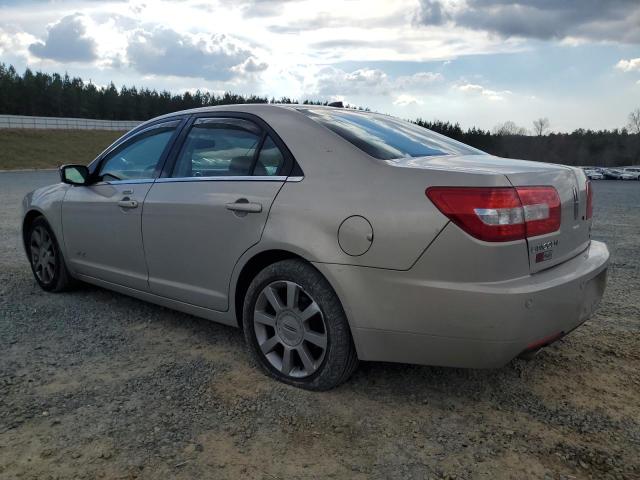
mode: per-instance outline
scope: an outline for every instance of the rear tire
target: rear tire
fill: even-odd
[[[269,375],[287,384],[310,390],[327,390],[335,387],[346,381],[357,367],[358,360],[345,313],[337,296],[327,281],[315,268],[301,260],[290,259],[278,262],[267,267],[258,274],[251,283],[245,296],[243,311],[244,336],[249,350],[256,363]]]
[[[35,219],[31,224],[28,231],[26,247],[29,260],[34,277],[41,288],[46,291],[55,293],[64,291],[73,286],[74,282],[66,267],[65,262],[54,234],[47,221],[42,216]]]

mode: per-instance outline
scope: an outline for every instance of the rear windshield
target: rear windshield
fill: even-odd
[[[424,128],[408,122],[377,114],[354,112],[335,109],[300,109],[301,112],[328,128],[366,153],[377,159],[388,160],[406,157],[416,157],[450,155],[468,155],[483,154],[481,151]]]

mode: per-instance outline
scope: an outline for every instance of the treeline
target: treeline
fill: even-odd
[[[244,96],[228,92],[220,95],[199,91],[180,94],[126,86],[119,89],[112,83],[105,87],[100,87],[76,77],[32,71],[28,69],[20,76],[13,67],[0,63],[0,113],[7,114],[91,118],[113,120],[144,120],[170,112],[197,107],[247,103],[298,103],[293,99],[286,97],[276,99],[252,95]],[[610,166],[640,164],[640,134],[630,134],[624,129],[594,131],[579,129],[571,133],[553,133],[537,136],[505,133],[505,129],[492,132],[476,128],[464,130],[456,123],[436,121],[432,122],[417,119],[415,123],[495,155],[509,157],[578,165],[595,165]],[[327,104],[323,102],[303,101],[304,104]]]
[[[536,136],[517,134],[494,133],[474,127],[464,130],[456,123],[437,121],[431,122],[418,119],[414,123],[497,156],[582,166],[615,166],[640,165],[640,134],[630,134],[626,129],[596,130],[577,129],[570,133],[552,133]]]
[[[227,92],[221,95],[198,91],[194,93],[173,94],[167,91],[157,91],[146,88],[126,87],[119,89],[112,83],[105,87],[98,87],[90,82],[84,82],[81,78],[65,75],[34,72],[27,68],[23,75],[18,74],[14,67],[0,63],[0,114],[72,117],[113,120],[146,120],[163,114],[186,109],[208,106],[249,103],[297,103],[288,97],[277,99],[252,95],[245,96]],[[304,103],[323,104],[319,102],[306,102]]]

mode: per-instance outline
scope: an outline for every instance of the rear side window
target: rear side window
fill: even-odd
[[[270,136],[267,136],[262,147],[258,158],[255,167],[253,174],[259,176],[272,176],[277,175],[284,163],[284,157],[281,151],[274,142]]]
[[[466,155],[483,154],[481,151],[419,126],[383,115],[332,109],[298,109],[303,113],[334,132],[374,158],[388,160],[409,157],[416,157],[450,155]]]
[[[227,176],[250,176],[256,152],[262,138],[262,130],[252,122],[243,119],[225,118],[197,119],[188,134],[174,168],[172,177],[204,177]]]

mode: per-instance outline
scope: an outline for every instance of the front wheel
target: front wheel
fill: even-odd
[[[325,390],[333,388],[347,380],[357,366],[357,358],[346,317],[339,299],[324,277],[312,266],[300,260],[285,260],[266,267],[251,283],[245,297],[243,312],[243,323],[245,339],[252,355],[263,370],[276,379],[295,386],[312,390]]]
[[[28,230],[27,243],[27,250],[33,274],[38,284],[43,290],[53,292],[59,292],[68,289],[72,284],[72,279],[67,269],[59,247],[55,237],[51,229],[46,220],[42,217],[38,217],[33,222]]]

